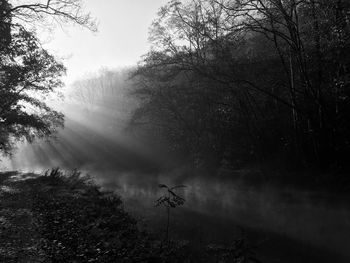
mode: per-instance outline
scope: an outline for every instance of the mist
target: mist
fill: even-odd
[[[317,192],[286,186],[247,181],[249,177],[258,178],[260,173],[257,168],[237,169],[233,174],[223,170],[215,177],[210,170],[193,166],[173,152],[165,140],[161,140],[147,129],[133,124],[133,115],[142,102],[135,94],[135,83],[131,76],[132,68],[115,70],[103,69],[75,82],[64,94],[64,98],[54,106],[65,114],[65,124],[54,137],[37,140],[32,143],[24,142],[17,144],[17,149],[8,161],[6,169],[37,172],[41,173],[53,167],[58,167],[68,170],[76,169],[90,175],[104,190],[114,191],[122,196],[127,210],[141,220],[145,228],[155,232],[162,231],[164,217],[154,206],[154,202],[161,193],[158,184],[177,185],[187,185],[181,192],[187,203],[181,211],[176,211],[174,218],[176,222],[172,229],[173,235],[178,238],[195,241],[200,238],[210,242],[231,242],[233,237],[242,235],[242,231],[257,244],[262,258],[270,259],[270,249],[278,244],[282,246],[279,255],[290,262],[315,256],[321,262],[326,262],[334,257],[347,258],[346,245],[350,241],[346,232],[350,231],[349,216],[346,201],[330,194],[320,197]],[[299,251],[299,256],[293,255],[293,250],[287,252],[290,245]]]
[[[67,232],[75,232],[63,222],[90,222],[88,231],[81,223],[81,239],[87,233],[98,259],[103,262],[114,246],[142,248],[136,256],[126,249],[126,262],[155,259],[164,262],[350,262],[350,224],[349,190],[350,152],[350,5],[344,1],[271,1],[223,1],[201,0],[171,1],[123,1],[100,3],[91,0],[41,1],[32,5],[17,5],[21,0],[0,2],[0,194],[4,199],[0,207],[10,206],[13,212],[0,208],[0,223],[11,221],[10,214],[22,216],[16,209],[23,206],[28,230],[36,212],[41,221],[49,220],[44,231],[33,230],[38,237],[45,232],[52,246],[67,251],[51,255],[45,244],[46,253],[55,260],[55,256],[74,258],[76,244],[57,245],[76,238],[67,238],[55,233],[56,205],[63,214],[58,227],[67,227]],[[121,242],[118,238],[124,230],[133,233]],[[107,218],[99,218],[102,208],[108,211]],[[104,241],[109,231],[113,241]],[[115,257],[105,262],[115,262]]]
[[[137,106],[137,100],[130,95],[132,91],[132,83],[129,79],[130,69],[111,70],[103,69],[98,72],[91,74],[84,79],[78,80],[65,90],[62,100],[55,100],[54,108],[64,113],[65,117],[65,123],[63,128],[59,128],[57,133],[51,138],[45,138],[37,140],[33,143],[24,142],[18,143],[16,151],[7,162],[7,169],[17,170],[42,171],[51,167],[61,167],[65,169],[76,169],[87,171],[93,169],[98,170],[102,167],[109,170],[157,169],[157,162],[160,166],[159,155],[154,148],[152,149],[138,138],[128,133],[128,128],[132,113]]]

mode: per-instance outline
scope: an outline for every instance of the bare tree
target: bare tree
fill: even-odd
[[[33,1],[25,0],[21,0],[19,1],[8,1],[11,3],[11,7],[8,11],[9,15],[15,20],[21,21],[23,25],[24,24],[33,24],[33,23],[46,21],[50,23],[55,22],[59,24],[70,23],[77,24],[81,26],[85,27],[93,31],[97,31],[97,25],[96,20],[92,17],[90,13],[85,12],[83,8],[83,0],[37,0]]]

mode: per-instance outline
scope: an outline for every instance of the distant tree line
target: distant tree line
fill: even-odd
[[[348,169],[350,153],[350,2],[346,0],[197,0],[179,1],[173,0],[161,8],[151,27],[150,36],[153,45],[132,75],[136,82],[134,93],[142,103],[134,113],[131,125],[135,129],[150,131],[149,135],[166,141],[172,150],[190,157],[193,162],[199,165],[211,165],[218,167],[224,164],[235,166],[247,162],[257,162],[287,165],[291,167],[330,169]]]
[[[89,76],[76,81],[73,83],[72,88],[67,97],[68,97],[79,105],[74,105],[75,109],[82,106],[84,112],[79,113],[86,117],[85,123],[90,123],[94,126],[98,125],[102,128],[109,128],[115,132],[115,128],[125,128],[137,103],[136,99],[129,95],[132,84],[132,81],[128,78],[131,70],[125,68],[116,70],[102,69],[98,72]]]
[[[74,0],[60,1],[56,0],[22,1],[0,0],[0,153],[10,153],[17,140],[24,138],[31,142],[35,137],[49,136],[54,133],[57,127],[63,126],[64,116],[50,107],[45,101],[47,95],[58,90],[63,85],[61,78],[65,72],[65,66],[42,47],[41,43],[36,34],[36,30],[39,26],[49,29],[55,25],[70,22],[86,27],[92,30],[96,29],[94,20],[82,10],[81,0]]]

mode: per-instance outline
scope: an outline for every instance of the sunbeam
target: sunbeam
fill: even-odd
[[[0,0],[0,262],[155,262],[164,263],[193,262],[346,263],[350,262],[350,193],[350,0],[120,0],[116,1],[78,0]]]

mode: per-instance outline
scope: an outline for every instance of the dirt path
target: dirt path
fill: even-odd
[[[70,262],[74,263],[99,262],[111,263],[118,262],[153,262],[148,260],[153,254],[153,246],[146,234],[138,230],[136,221],[124,211],[121,199],[112,193],[100,192],[98,187],[86,177],[81,177],[79,172],[75,171],[65,174],[58,169],[53,169],[44,175],[22,174],[14,172],[0,173],[0,262],[8,263],[17,262],[21,263],[42,262],[48,263],[55,262]]]
[[[27,174],[25,175],[14,172],[9,172],[5,173],[0,173],[0,262],[47,262],[43,253],[39,248],[40,236],[37,231],[38,227],[35,216],[33,214],[34,193],[32,188],[26,183],[26,179],[32,178],[33,175]]]

